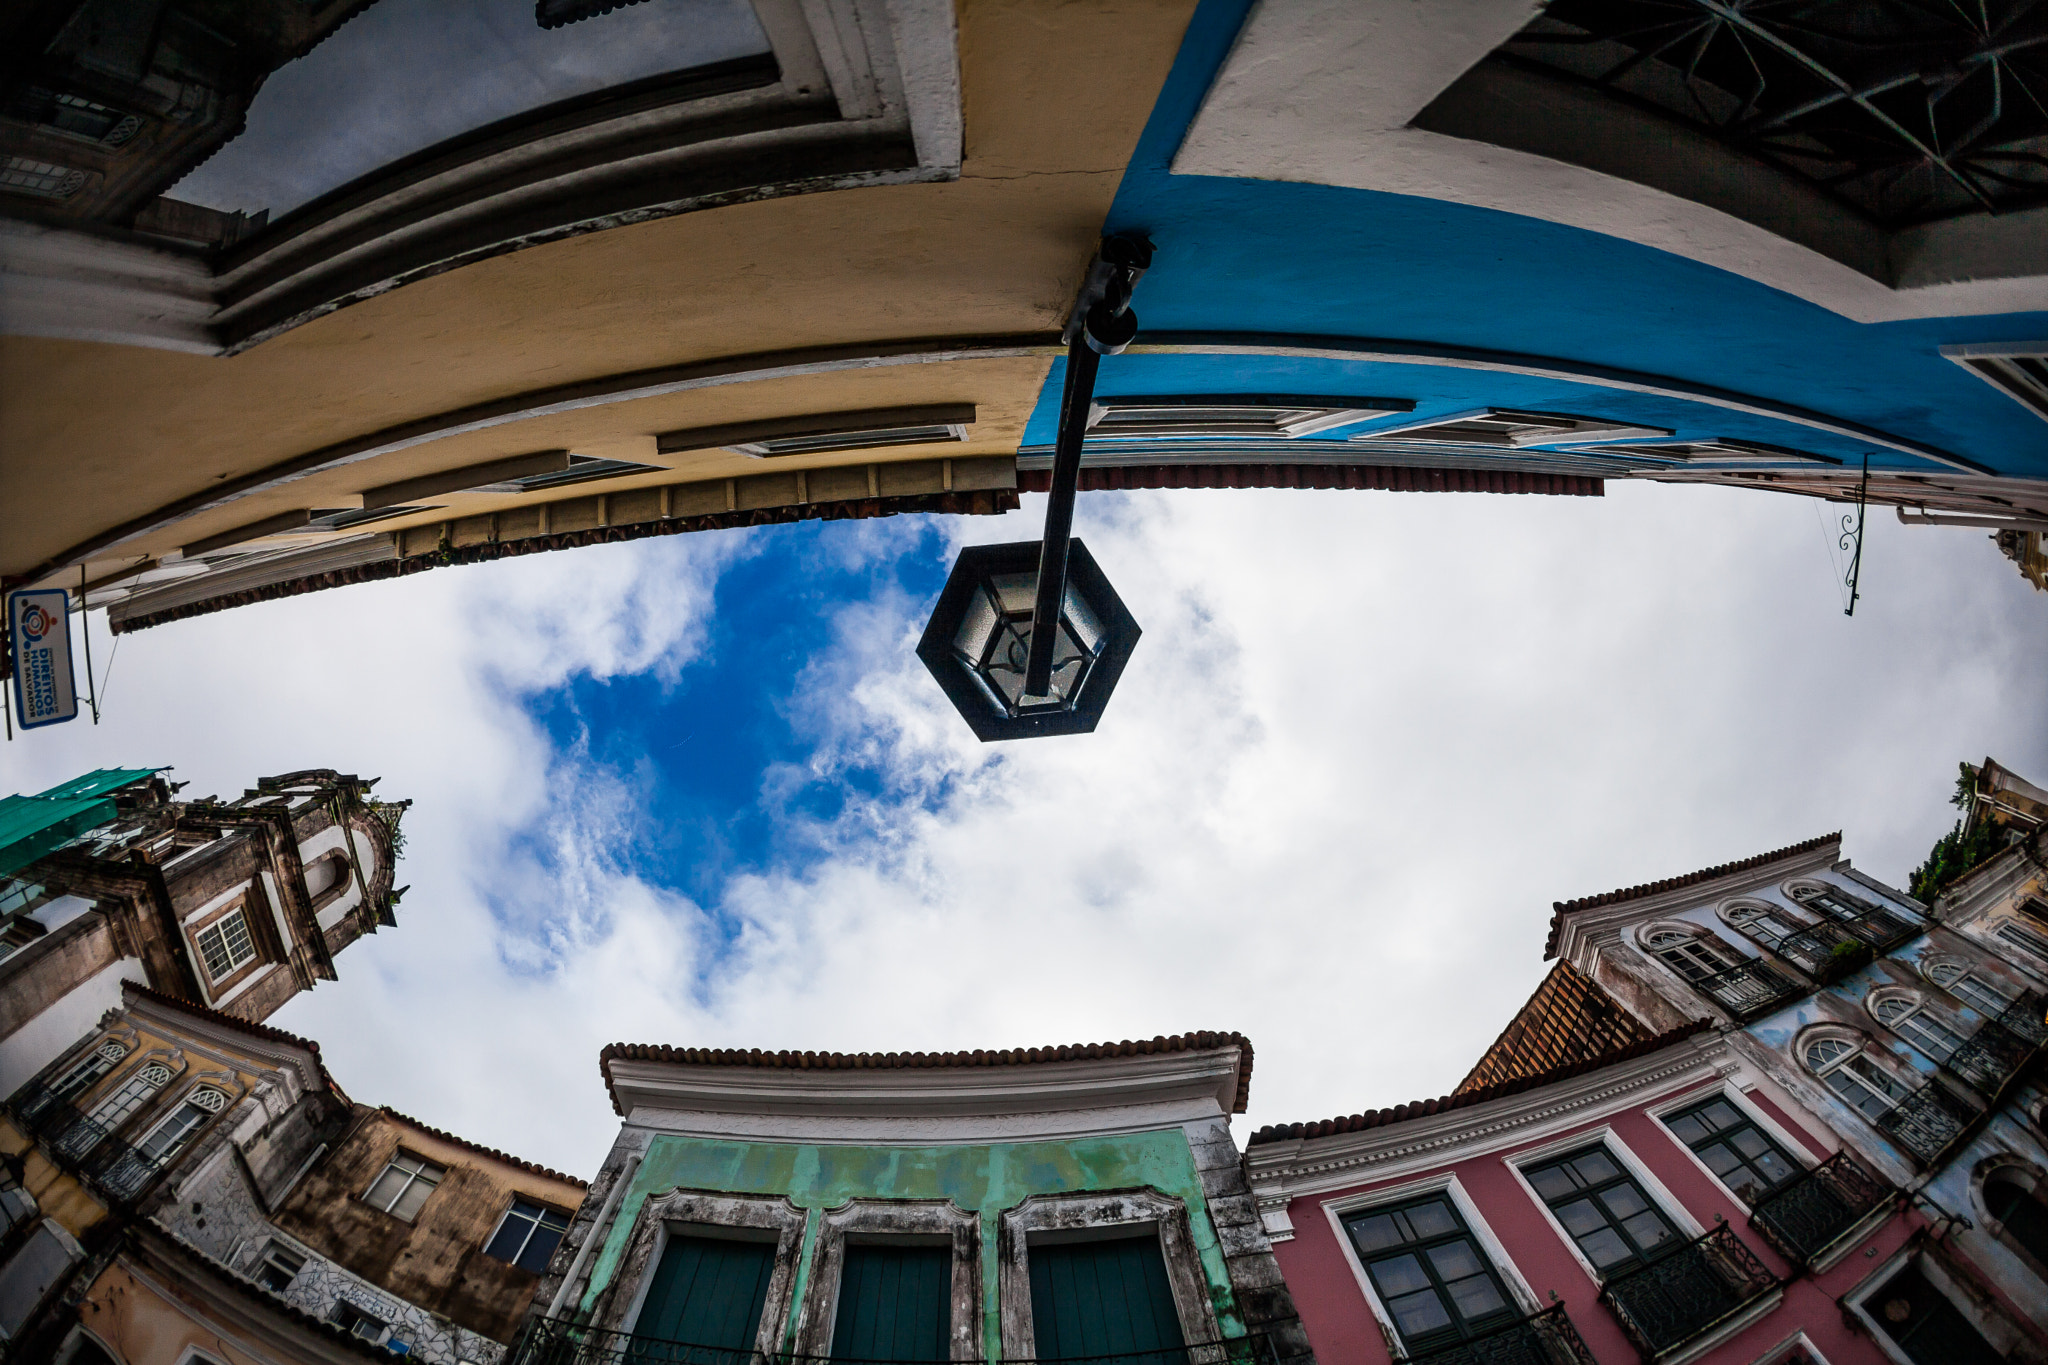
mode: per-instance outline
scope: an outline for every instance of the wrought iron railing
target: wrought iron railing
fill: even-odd
[[[1747,1020],[1770,1011],[1782,1003],[1802,995],[1807,989],[1767,963],[1752,960],[1703,977],[1692,983],[1695,988],[1721,1005],[1739,1020]]]
[[[2039,992],[2023,991],[2019,997],[1998,1016],[1996,1022],[2036,1047],[2048,1044],[2048,1005],[2048,1001]]]
[[[1876,1126],[1924,1163],[1932,1163],[1977,1115],[1974,1110],[1937,1081],[1930,1079],[1876,1121]]]
[[[134,1146],[112,1136],[112,1130],[38,1083],[29,1083],[10,1098],[9,1107],[30,1132],[48,1142],[50,1152],[65,1166],[93,1181],[111,1198],[130,1202],[146,1188],[161,1167],[137,1155]]]
[[[2034,1045],[1996,1020],[1988,1020],[1942,1062],[1943,1066],[1978,1092],[1987,1096],[1995,1094],[2034,1050]]]
[[[1476,1337],[1409,1356],[1410,1365],[1597,1365],[1594,1358],[1565,1312],[1565,1305],[1560,1302],[1524,1319]]]
[[[1843,1238],[1857,1224],[1892,1197],[1894,1191],[1843,1151],[1764,1197],[1753,1207],[1749,1222],[1775,1250],[1797,1266],[1808,1267]]]
[[[1778,1281],[1725,1222],[1669,1254],[1607,1281],[1600,1296],[1646,1360],[1655,1360],[1706,1333],[1778,1287]]]
[[[903,1362],[864,1358],[819,1356],[700,1345],[597,1329],[551,1318],[539,1318],[531,1322],[504,1365],[899,1365]],[[1079,1357],[1004,1358],[1004,1365],[1177,1365],[1310,1365],[1314,1358],[1298,1320],[1257,1324],[1244,1336],[1163,1349]],[[1555,1365],[1579,1365],[1590,1357],[1563,1357]],[[1554,1365],[1547,1356],[1537,1365]]]
[[[1879,952],[1887,951],[1925,932],[1924,927],[1887,911],[1873,907],[1851,918],[1839,919],[1833,921]]]
[[[1787,936],[1776,945],[1776,952],[1819,984],[1830,984],[1871,961],[1874,952],[1871,946],[1844,926],[1830,921],[1822,921],[1804,930]]]

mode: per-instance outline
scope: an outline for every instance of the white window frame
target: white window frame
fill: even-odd
[[[202,1082],[188,1088],[169,1111],[163,1114],[131,1148],[139,1161],[144,1161],[151,1171],[161,1170],[179,1157],[207,1125],[225,1113],[232,1103],[231,1097],[218,1085]],[[196,1110],[203,1116],[188,1125],[174,1140],[174,1144],[158,1155],[146,1158],[142,1156],[143,1148],[164,1131],[185,1118],[187,1110]],[[201,1100],[202,1095],[217,1096],[217,1104],[209,1105]]]
[[[1716,913],[1719,920],[1732,931],[1775,953],[1785,939],[1814,927],[1802,917],[1803,912],[1795,912],[1775,903],[1754,897],[1742,897],[1717,907]],[[1774,943],[1743,927],[1749,921],[1766,916],[1786,924],[1789,932]],[[1736,916],[1746,916],[1745,920],[1738,922]]]
[[[406,1172],[408,1179],[391,1198],[389,1205],[379,1206],[369,1196],[386,1174],[396,1167],[400,1158],[409,1158],[439,1172],[426,1198],[431,1199],[433,1191],[447,1176],[449,1168],[445,1165],[400,1146],[376,1175],[360,1197],[366,1205],[411,1224],[416,1222],[418,1211],[410,1219],[394,1212],[398,1203],[419,1178],[420,1171]],[[425,1199],[419,1211],[423,1213]]]
[[[1829,1098],[1855,1114],[1865,1125],[1874,1127],[1876,1121],[1827,1083],[1828,1075],[1848,1065],[1859,1055],[1871,1058],[1871,1065],[1905,1088],[1909,1095],[1918,1087],[1879,1059],[1880,1050],[1872,1046],[1874,1039],[1853,1035],[1845,1036],[1845,1031],[1831,1031],[1794,1039],[1795,1061],[1802,1071],[1817,1082]],[[1851,1051],[1818,1071],[1807,1062],[1806,1049],[1825,1041],[1838,1041],[1850,1044]],[[1888,1094],[1880,1094],[1890,1112],[1902,1102]]]
[[[1926,994],[1903,987],[1879,987],[1867,993],[1864,1002],[1865,1010],[1874,1023],[1937,1065],[1947,1063],[1969,1040],[1971,1033],[1959,1027],[1960,1019],[1952,1022],[1929,1008]],[[1945,1055],[1936,1055],[1927,1043],[1916,1034],[1907,1032],[1899,1026],[1916,1016],[1924,1016],[1929,1024],[1955,1039],[1955,1046]],[[1901,1001],[1907,1003],[1907,1010],[1895,1020],[1886,1020],[1877,1012],[1882,1006]]]
[[[338,1297],[325,1316],[328,1323],[355,1339],[374,1345],[383,1345],[391,1336],[396,1325],[393,1321],[380,1316],[345,1296]],[[344,1306],[363,1318],[380,1324],[380,1329],[375,1337],[365,1336],[337,1320],[338,1313]]]
[[[997,1235],[998,1294],[1003,1357],[1029,1360],[1037,1355],[1029,1265],[1030,1247],[1067,1241],[1102,1240],[1151,1233],[1156,1236],[1185,1343],[1215,1342],[1220,1335],[1207,1281],[1193,1240],[1190,1216],[1183,1200],[1148,1189],[1034,1194],[1001,1215]]]
[[[244,967],[257,961],[261,955],[249,922],[246,905],[231,908],[192,934],[193,948],[210,986],[218,986]],[[206,940],[209,935],[216,936],[223,952],[228,957],[228,966],[216,973],[207,955]],[[226,926],[235,919],[240,919],[242,940],[248,951],[246,956],[237,957],[228,944]]]
[[[304,1270],[313,1257],[306,1253],[287,1244],[282,1238],[268,1237],[260,1248],[248,1276],[267,1292],[281,1296]],[[262,1284],[261,1273],[266,1267],[271,1265],[273,1255],[288,1257],[298,1263],[284,1289],[272,1290]]]
[[[1442,1192],[1446,1193],[1512,1297],[1519,1315],[1526,1318],[1541,1310],[1544,1305],[1470,1197],[1453,1170],[1399,1184],[1324,1200],[1321,1205],[1335,1238],[1369,1308],[1389,1345],[1403,1341],[1400,1333],[1376,1291],[1344,1223],[1348,1216]],[[1408,1359],[1405,1344],[1393,1352],[1396,1360]]]
[[[104,1039],[63,1073],[50,1087],[50,1094],[60,1102],[68,1102],[89,1092],[124,1063],[134,1049],[116,1039]],[[93,1073],[81,1082],[76,1079],[89,1072]],[[93,1071],[103,1061],[104,1067]]]
[[[1815,1157],[1804,1139],[1794,1134],[1754,1103],[1739,1086],[1725,1078],[1684,1095],[1658,1103],[1644,1111],[1655,1125],[1730,1201],[1732,1205],[1746,1215],[1753,1208],[1738,1196],[1669,1126],[1668,1117],[1718,1097],[1726,1099],[1745,1117],[1771,1137],[1802,1170],[1809,1172],[1835,1153]]]
[[[2019,998],[2020,991],[2006,992],[2004,983],[1980,974],[1976,965],[1962,958],[1950,955],[1927,958],[1919,964],[1919,975],[1932,987],[1943,992],[1960,1005],[1987,1019],[1995,1018]],[[1995,1013],[1957,988],[1964,979],[1974,980],[1986,994],[2002,999],[2003,1003]],[[1955,967],[1958,974],[1953,982],[1944,982],[1932,974],[1937,970]]]
[[[486,1249],[494,1242],[507,1221],[512,1217],[518,1204],[523,1202],[556,1214],[564,1219],[564,1225],[556,1244],[556,1250],[566,1240],[569,1227],[574,1219],[574,1214],[547,1203],[540,1199],[514,1192],[511,1199],[481,1246]],[[532,1237],[540,1228],[540,1223],[534,1222],[530,1227],[518,1250],[513,1257],[505,1259],[500,1263],[517,1266],[517,1258],[524,1252]]]
[[[1524,1167],[1540,1164],[1598,1144],[1632,1176],[1657,1207],[1687,1241],[1696,1240],[1708,1231],[1684,1204],[1676,1198],[1623,1141],[1609,1123],[1500,1158],[1569,1253],[1599,1290],[1605,1286],[1608,1278],[1590,1262],[1524,1173]]]
[[[808,1279],[798,1311],[794,1351],[799,1356],[827,1357],[831,1352],[839,1307],[846,1245],[856,1242],[944,1247],[949,1251],[948,1350],[954,1360],[972,1360],[982,1354],[983,1313],[980,1214],[944,1200],[906,1200],[855,1198],[840,1208],[823,1211],[810,1257]]]

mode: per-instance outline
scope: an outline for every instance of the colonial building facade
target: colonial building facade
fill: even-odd
[[[65,1360],[80,1365],[247,1365],[410,1357],[440,1365],[490,1365],[502,1358],[583,1192],[582,1182],[348,1098],[328,1075],[314,1042],[124,982],[121,1003],[10,1097],[0,1126],[10,1224],[0,1242],[0,1347],[9,1361]]]
[[[120,1000],[124,980],[249,1021],[263,1021],[290,997],[336,976],[335,957],[363,935],[395,923],[393,880],[405,802],[380,802],[370,795],[374,781],[322,769],[270,776],[234,799],[182,800],[157,769],[115,769],[91,773],[38,795],[6,797],[0,854],[0,1092],[10,1092],[43,1068]]]
[[[1253,1207],[1228,1123],[1248,1097],[1251,1045],[1236,1034],[1201,1033],[1130,1043],[949,1054],[763,1053],[613,1045],[600,1063],[623,1127],[539,1297],[521,1361],[700,1360],[712,1365],[783,1356],[916,1361],[1023,1360],[1113,1356],[1133,1362],[1311,1361],[1312,1357]]]

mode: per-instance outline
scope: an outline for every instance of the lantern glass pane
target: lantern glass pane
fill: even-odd
[[[980,666],[987,656],[986,652],[999,622],[997,611],[988,593],[984,591],[976,591],[971,597],[961,624],[955,636],[955,648],[974,666]]]
[[[1106,631],[1091,605],[1070,583],[1067,588],[1063,605],[1068,627],[1072,631],[1081,651],[1092,657],[1099,652]]]
[[[1036,573],[993,574],[988,581],[1000,603],[1001,609],[1005,614],[1023,613],[1028,618],[1036,603]]]

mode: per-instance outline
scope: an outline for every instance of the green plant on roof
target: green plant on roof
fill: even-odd
[[[2009,845],[2016,832],[1990,819],[1973,820],[1978,769],[1967,763],[1961,763],[1951,803],[1966,813],[1947,834],[1935,843],[1924,863],[1910,875],[1909,892],[1917,899],[1930,905],[1949,885]]]

